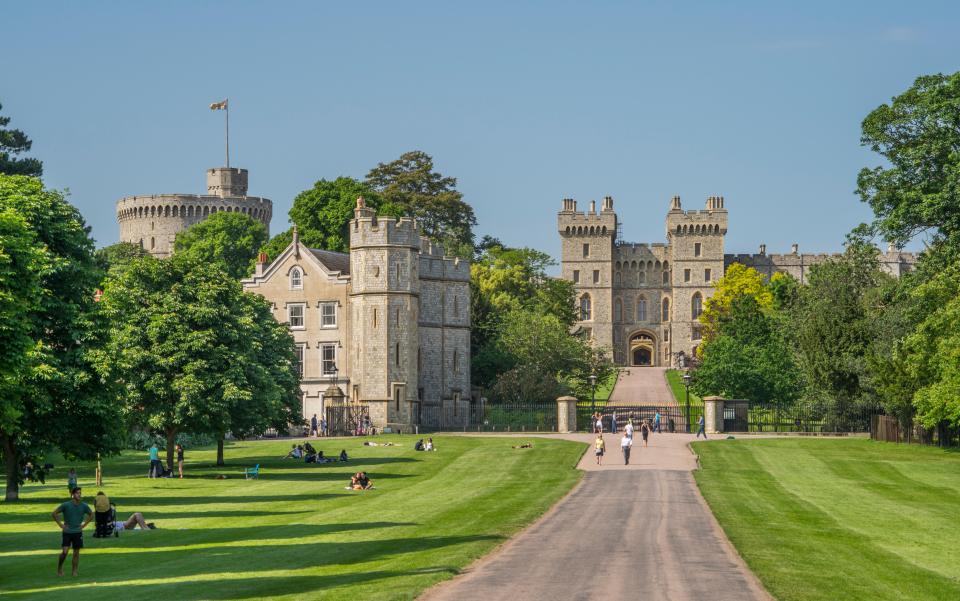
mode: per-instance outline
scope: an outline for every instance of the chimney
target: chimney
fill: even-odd
[[[766,252],[766,245],[764,244],[760,244],[759,250],[759,254],[762,256],[765,256]]]
[[[294,249],[294,254],[297,259],[301,258],[300,257],[299,244],[299,237],[298,230],[296,225],[294,225],[292,235],[293,237],[292,242]]]
[[[672,211],[677,211],[681,210],[681,198],[678,194],[672,197],[670,209]]]
[[[263,275],[265,268],[269,261],[268,254],[261,252],[258,255],[256,264],[255,269],[255,276],[259,277]]]
[[[795,244],[792,244],[791,249],[792,254],[797,255],[799,254],[798,248],[798,244],[797,243],[793,243]]]
[[[591,200],[590,203],[589,214],[595,214],[596,212],[596,204],[595,200]]]
[[[610,196],[606,196],[603,200],[602,207],[602,211],[606,212],[609,211],[613,211],[613,198]]]

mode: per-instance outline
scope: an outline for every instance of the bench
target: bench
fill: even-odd
[[[260,466],[258,463],[254,467],[250,468],[245,468],[245,479],[258,479]]]

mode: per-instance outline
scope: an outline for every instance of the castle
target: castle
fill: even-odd
[[[304,417],[337,415],[336,406],[358,408],[377,429],[388,427],[408,432],[413,426],[444,427],[467,425],[470,411],[470,264],[444,255],[443,247],[422,236],[414,219],[380,217],[359,198],[350,225],[350,253],[342,253],[309,248],[300,241],[295,229],[292,243],[272,261],[261,254],[254,276],[242,281],[245,290],[262,295],[272,303],[276,320],[288,323],[296,342]]]
[[[248,170],[226,167],[207,169],[207,195],[181,194],[142,195],[122,198],[116,205],[116,215],[120,228],[120,241],[137,244],[155,256],[163,258],[171,255],[176,234],[211,215],[223,211],[247,214],[269,227],[272,214],[272,203],[269,199],[247,196]]]
[[[599,213],[593,200],[586,213],[578,211],[575,199],[564,199],[558,217],[558,230],[561,240],[561,277],[574,283],[579,327],[601,347],[612,349],[612,360],[619,366],[682,366],[687,358],[692,356],[701,340],[699,318],[716,282],[731,264],[738,263],[754,268],[767,277],[777,272],[788,273],[802,283],[808,278],[810,268],[836,255],[820,254],[800,254],[795,243],[790,254],[767,254],[765,245],[760,245],[759,254],[724,254],[724,239],[728,226],[728,214],[723,196],[709,196],[704,210],[682,210],[680,196],[674,196],[666,216],[666,243],[626,243],[620,240],[620,227],[611,196],[604,198]],[[911,269],[916,260],[915,255],[890,248],[879,257],[884,270],[896,277]]]

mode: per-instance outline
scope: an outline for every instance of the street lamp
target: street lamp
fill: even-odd
[[[592,414],[595,414],[595,393],[597,377],[595,373],[591,373],[589,379],[591,383],[592,393],[591,402],[591,406]]]
[[[690,405],[689,388],[691,379],[691,375],[687,371],[683,376],[683,380],[686,391],[686,429],[689,434],[691,430],[690,425]]]

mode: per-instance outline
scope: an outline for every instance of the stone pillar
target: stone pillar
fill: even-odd
[[[724,432],[724,424],[723,420],[724,412],[724,398],[717,396],[703,397],[704,405],[705,432],[708,434],[718,434]],[[693,427],[691,431],[697,431]]]
[[[577,398],[570,396],[565,396],[557,398],[557,420],[558,432],[563,433],[577,432],[577,406],[576,408]]]

